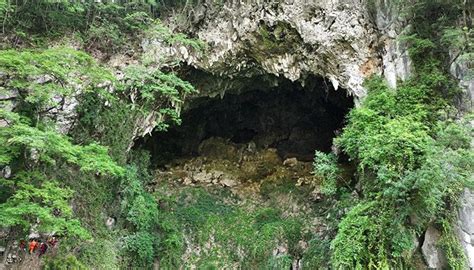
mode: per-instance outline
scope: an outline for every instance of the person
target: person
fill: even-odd
[[[26,251],[26,241],[22,239],[21,241],[20,239],[19,248],[21,251]]]
[[[53,249],[58,241],[56,238],[57,237],[52,236],[54,237],[50,237],[48,240],[48,244],[50,244]]]
[[[32,254],[35,250],[37,248],[38,242],[34,239],[32,239],[29,244],[29,253]]]
[[[40,257],[45,254],[48,248],[47,244],[43,242],[42,242],[39,249],[39,254],[38,256]]]

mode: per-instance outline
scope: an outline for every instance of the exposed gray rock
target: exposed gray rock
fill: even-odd
[[[17,97],[19,96],[19,92],[15,89],[8,89],[8,90],[1,86],[0,87],[0,109],[2,109],[8,111],[12,111],[15,107],[17,103]],[[0,127],[4,127],[8,126],[8,122],[3,119],[0,119]],[[2,79],[1,74],[0,76],[0,82]]]
[[[298,164],[298,160],[297,159],[293,157],[294,158],[288,158],[283,161],[283,165],[289,167],[293,167],[297,165]]]
[[[463,91],[464,96],[459,105],[463,110],[468,111],[472,111],[473,106],[474,102],[474,69],[472,68],[474,64],[474,60],[469,60],[469,58],[464,56],[459,52],[452,50],[451,53],[451,62],[450,71],[453,76],[459,80],[459,85]]]
[[[227,91],[239,92],[243,89],[258,87],[259,82],[275,81],[274,76],[281,77],[304,84],[314,75],[322,76],[337,89],[342,87],[355,97],[356,104],[365,96],[364,79],[373,74],[383,74],[391,86],[395,86],[398,79],[407,79],[411,71],[411,63],[407,53],[406,46],[398,37],[406,28],[406,23],[390,0],[374,0],[374,7],[365,1],[338,0],[334,1],[317,1],[287,0],[270,2],[240,1],[230,1],[217,5],[211,1],[204,1],[194,6],[188,16],[190,20],[182,20],[183,14],[172,14],[163,20],[170,28],[187,33],[205,42],[208,46],[206,53],[179,42],[171,45],[163,36],[149,36],[142,40],[143,59],[158,66],[176,66],[177,62],[187,63],[201,79],[196,82],[189,78],[200,92],[199,96],[223,96]],[[159,113],[152,113],[137,122],[134,134],[138,137],[149,134],[161,119]]]
[[[236,180],[228,178],[226,178],[220,181],[220,183],[224,186],[229,187],[233,187],[239,184],[238,183]]]
[[[273,251],[273,253],[272,251],[273,256],[282,256],[287,254],[288,252],[288,245],[285,243],[278,245]]]
[[[32,231],[34,232],[30,232],[30,234],[28,236],[29,239],[35,239],[40,238],[40,234],[36,231]]]
[[[113,226],[114,226],[116,221],[115,218],[111,217],[108,217],[106,220],[105,224],[108,229],[111,230],[112,230]]]
[[[3,167],[3,170],[2,168],[1,173],[2,177],[7,179],[11,177],[12,171],[11,172],[11,167],[7,165],[8,166]]]
[[[10,232],[10,228],[8,227],[0,227],[0,238],[4,238],[8,236]]]
[[[294,260],[293,260],[292,264],[292,268],[290,268],[294,270],[298,270],[302,269],[302,260],[300,259],[296,259]]]
[[[213,175],[211,173],[203,172],[196,172],[198,173],[194,173],[192,177],[193,177],[194,182],[203,183],[211,183],[213,179]]]
[[[29,158],[31,162],[36,163],[38,162],[40,158],[40,154],[38,150],[36,148],[32,148],[31,150],[30,148],[30,153]]]
[[[374,2],[374,10],[370,11],[374,13],[376,26],[381,36],[379,42],[383,48],[382,52],[383,72],[385,78],[390,86],[395,88],[398,79],[405,80],[408,78],[411,73],[412,65],[407,49],[407,45],[399,39],[399,35],[403,33],[406,29],[406,23],[400,15],[398,11],[397,5],[394,1],[386,0],[378,0]]]
[[[55,116],[56,127],[57,131],[62,134],[67,134],[71,129],[77,116],[76,110],[75,110],[79,103],[76,96],[69,97],[65,97],[61,105],[58,109],[54,110],[55,113],[54,118]]]
[[[149,59],[161,64],[172,63],[172,59],[180,58],[184,62],[201,70],[228,78],[257,76],[263,74],[272,74],[292,80],[303,80],[309,75],[320,75],[329,79],[336,90],[340,85],[357,97],[362,97],[366,94],[362,84],[366,77],[382,71],[380,57],[378,50],[379,34],[369,18],[366,5],[355,1],[341,0],[339,1],[290,1],[255,3],[228,2],[219,7],[209,4],[195,9],[206,9],[193,24],[184,29],[209,44],[209,51],[205,56],[180,44],[171,46],[159,38],[152,40],[143,40],[142,47]],[[166,20],[169,26],[179,25],[178,18],[172,16]]]
[[[17,98],[19,94],[17,90],[16,89],[12,89],[6,90],[5,88],[1,87],[0,88],[0,101],[11,100]]]
[[[438,245],[439,239],[440,241],[441,234],[435,227],[429,226],[426,231],[424,241],[421,249],[424,258],[427,265],[430,269],[442,269],[447,266],[447,262],[445,256],[442,251]]]
[[[469,264],[469,267],[474,268],[474,192],[466,187],[461,197],[461,202],[460,207],[458,211],[458,218],[456,226],[457,233]]]
[[[190,185],[192,184],[192,180],[191,178],[186,176],[186,178],[185,176],[182,180],[182,184],[185,185]]]

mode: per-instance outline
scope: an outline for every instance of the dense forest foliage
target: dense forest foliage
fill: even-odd
[[[11,113],[5,107],[1,109],[1,119],[7,124],[1,128],[1,166],[9,165],[14,176],[2,181],[0,214],[2,226],[10,227],[21,235],[40,219],[36,230],[40,232],[54,232],[71,243],[62,245],[63,254],[48,263],[51,268],[84,268],[88,265],[104,269],[114,269],[127,263],[118,261],[117,250],[134,259],[134,265],[148,265],[156,255],[158,236],[152,233],[158,229],[157,206],[150,194],[146,193],[143,185],[149,179],[146,166],[139,162],[140,170],[127,160],[127,149],[133,134],[131,127],[141,117],[153,111],[158,115],[157,129],[165,129],[170,122],[179,122],[179,107],[186,95],[195,91],[192,86],[175,75],[141,65],[128,66],[122,80],[117,80],[112,71],[95,60],[90,54],[99,50],[107,56],[112,53],[134,49],[141,35],[160,35],[168,42],[181,42],[199,49],[201,44],[182,35],[174,35],[155,18],[157,4],[132,2],[110,3],[55,1],[0,1],[3,37],[0,58],[0,70],[2,78],[2,93],[17,92],[21,106]],[[61,107],[71,97],[81,100],[78,123],[69,136],[55,131],[55,118],[47,113]],[[118,211],[124,216],[124,232],[109,236],[103,223],[103,206],[115,201],[117,191],[123,195]],[[78,42],[80,51],[60,42],[63,36]],[[79,242],[82,251],[78,261],[72,250],[74,242]],[[114,247],[115,239],[120,237],[124,249]],[[58,46],[47,48],[55,40],[60,40]],[[75,210],[71,209],[72,198]],[[105,255],[96,251],[105,250]],[[94,238],[93,242],[83,241]]]
[[[214,228],[225,228],[216,233],[228,245],[238,244],[250,250],[247,261],[241,263],[244,267],[278,269],[289,264],[286,260],[269,263],[266,257],[276,235],[282,234],[295,241],[301,236],[302,221],[296,218],[283,219],[274,209],[264,208],[250,212],[226,208],[216,196],[197,190],[197,207],[184,207],[179,196],[147,192],[147,185],[153,180],[148,153],[130,149],[132,138],[137,135],[136,124],[153,114],[154,128],[166,132],[170,125],[179,124],[181,108],[187,97],[197,92],[190,83],[181,79],[171,68],[160,69],[158,64],[143,57],[124,68],[120,76],[102,63],[114,54],[141,54],[140,39],[160,36],[165,43],[182,45],[205,54],[206,45],[196,39],[169,30],[158,18],[168,12],[184,11],[196,3],[192,1],[16,1],[0,0],[1,43],[0,60],[0,94],[13,94],[17,100],[13,112],[6,103],[0,106],[0,168],[9,168],[11,175],[0,180],[0,227],[9,228],[12,235],[27,235],[31,228],[43,233],[54,232],[63,239],[58,254],[45,258],[46,269],[85,269],[150,268],[157,259],[163,269],[175,269],[182,265],[186,241],[181,234],[182,226],[203,235]],[[455,48],[465,59],[472,59],[474,33],[466,18],[467,1],[435,1],[425,0],[410,4],[397,3],[412,23],[411,32],[401,38],[407,43],[414,66],[412,77],[392,90],[382,78],[375,76],[364,83],[369,93],[360,106],[349,113],[346,126],[334,143],[357,165],[356,177],[360,185],[357,199],[350,195],[356,189],[342,179],[336,155],[317,152],[314,163],[314,175],[322,180],[322,194],[335,204],[331,211],[345,214],[332,216],[332,239],[311,239],[309,248],[302,255],[304,266],[313,269],[330,265],[335,269],[366,269],[413,268],[414,240],[432,223],[442,231],[442,246],[451,269],[464,269],[466,260],[452,228],[460,195],[464,187],[473,187],[472,177],[474,157],[471,147],[473,117],[457,109],[460,93],[457,82],[449,73],[449,49]],[[72,100],[80,100],[77,109],[78,118],[66,134],[57,128],[58,117],[53,113]],[[114,213],[118,229],[111,231],[104,225],[105,213]],[[292,252],[303,253],[290,241]],[[179,209],[174,215],[165,208]]]

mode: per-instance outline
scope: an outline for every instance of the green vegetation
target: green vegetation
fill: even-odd
[[[57,133],[45,116],[48,108],[54,108],[60,104],[53,101],[53,96],[58,95],[69,96],[74,92],[74,84],[79,82],[71,79],[72,75],[82,76],[84,91],[92,91],[97,83],[112,79],[108,72],[100,69],[90,56],[70,49],[59,48],[42,51],[17,51],[9,50],[0,52],[0,70],[7,80],[2,83],[3,91],[18,91],[19,95],[17,101],[22,105],[17,112],[10,112],[0,108],[0,119],[5,125],[0,130],[0,141],[2,145],[0,152],[0,165],[11,167],[14,176],[10,179],[3,179],[0,184],[2,192],[0,210],[1,226],[10,226],[25,233],[31,228],[44,233],[56,232],[65,237],[91,238],[90,231],[77,219],[70,206],[74,191],[64,183],[66,179],[65,174],[54,174],[55,168],[63,167],[68,171],[85,174],[92,180],[94,175],[120,176],[125,171],[109,157],[107,148],[93,142],[85,145],[75,144],[68,136]]]
[[[1,109],[0,114],[2,120],[6,121],[9,125],[0,129],[0,141],[3,145],[0,155],[1,165],[12,165],[16,176],[12,179],[4,179],[0,184],[2,188],[2,202],[0,206],[1,226],[20,226],[22,230],[26,231],[36,223],[36,219],[42,220],[36,230],[43,232],[49,232],[53,231],[83,238],[89,237],[89,233],[81,226],[78,220],[74,218],[69,202],[73,192],[68,188],[61,185],[48,174],[49,169],[62,163],[66,163],[72,170],[81,170],[85,172],[118,175],[123,174],[123,169],[113,162],[107,153],[107,149],[96,144],[81,146],[72,144],[68,138],[53,131],[30,126],[29,122],[15,113],[6,113]]]
[[[121,203],[121,212],[126,221],[124,225],[128,232],[124,236],[124,257],[132,259],[126,264],[136,267],[145,267],[152,264],[157,254],[157,248],[160,240],[157,233],[159,224],[158,216],[159,212],[157,204],[152,195],[145,190],[144,185],[151,180],[151,176],[147,172],[149,161],[149,157],[144,153],[139,153],[141,157],[135,165],[128,167],[126,175],[122,178],[120,190],[123,197]]]
[[[2,24],[1,32],[7,37],[9,46],[18,47],[41,46],[53,42],[62,37],[71,38],[85,50],[89,52],[100,53],[104,59],[119,51],[140,51],[139,43],[142,37],[157,38],[170,44],[179,43],[195,50],[202,50],[205,46],[199,40],[187,38],[184,34],[175,34],[161,24],[158,17],[161,12],[170,8],[183,5],[182,1],[86,1],[72,2],[64,0],[54,1],[50,0],[24,1],[0,0],[0,20]]]
[[[474,160],[470,146],[473,131],[465,124],[445,120],[432,123],[425,120],[429,109],[420,110],[426,103],[413,104],[405,104],[406,99],[397,100],[397,95],[405,95],[407,91],[420,89],[412,86],[399,86],[396,93],[382,85],[378,78],[377,88],[370,88],[369,96],[361,107],[352,111],[349,116],[349,122],[342,135],[337,141],[352,158],[358,161],[359,177],[365,197],[357,206],[352,209],[339,225],[339,232],[332,244],[333,252],[333,263],[336,268],[364,268],[368,266],[379,268],[403,264],[400,259],[407,259],[406,253],[410,253],[413,234],[427,225],[425,224],[406,225],[409,218],[415,216],[420,220],[427,222],[440,219],[450,207],[455,207],[458,195],[466,185],[473,170]],[[409,110],[396,111],[399,107],[414,108]]]
[[[45,269],[50,270],[60,270],[75,269],[82,270],[89,269],[75,257],[71,255],[67,255],[69,256],[62,257],[54,260],[47,260],[45,265]]]
[[[24,228],[29,228],[31,224],[35,223],[36,219],[41,220],[38,230],[43,233],[52,232],[56,232],[60,235],[65,235],[82,238],[89,238],[90,234],[81,226],[79,220],[72,218],[72,211],[68,203],[72,193],[71,189],[64,188],[60,188],[57,183],[49,181],[43,182],[39,188],[27,183],[34,181],[38,181],[38,179],[29,179],[26,181],[18,176],[15,180],[17,181],[14,194],[4,203],[0,207],[0,216],[2,221],[0,225],[5,226],[21,226]],[[33,177],[30,173],[25,177]]]
[[[136,109],[146,115],[154,112],[158,112],[156,125],[159,130],[166,130],[169,126],[163,119],[170,119],[172,123],[180,124],[179,113],[183,102],[186,96],[196,92],[193,86],[187,82],[182,80],[172,73],[165,74],[159,70],[151,70],[141,66],[128,66],[125,71],[124,83],[122,87],[126,95],[132,97],[133,109]]]
[[[120,175],[124,170],[115,164],[108,155],[106,148],[96,144],[92,144],[81,146],[72,144],[68,138],[59,134],[52,130],[43,130],[29,125],[27,121],[22,119],[15,113],[6,113],[1,109],[0,114],[1,118],[8,122],[8,126],[3,128],[0,133],[0,141],[4,146],[0,154],[0,165],[6,165],[14,161],[18,161],[22,156],[31,155],[24,162],[40,163],[45,165],[54,166],[58,162],[65,162],[79,166],[80,170],[97,173]]]
[[[296,187],[294,179],[286,175],[260,185],[262,199],[243,203],[226,189],[176,187],[173,183],[166,183],[150,174],[150,158],[148,153],[131,149],[132,139],[153,129],[165,132],[170,126],[181,124],[180,112],[187,97],[197,92],[193,86],[168,69],[159,69],[160,63],[141,51],[140,41],[144,38],[157,40],[169,45],[179,45],[195,52],[205,52],[206,45],[200,41],[171,31],[157,19],[160,14],[178,7],[189,12],[196,1],[72,1],[61,0],[16,1],[0,0],[0,18],[2,35],[0,57],[0,94],[15,96],[0,103],[0,167],[11,170],[12,175],[0,180],[0,227],[10,227],[13,235],[25,237],[30,230],[46,233],[55,232],[61,239],[57,255],[45,257],[45,269],[84,269],[151,268],[156,262],[164,269],[174,269],[190,263],[200,268],[289,269],[294,260],[301,259],[305,268],[366,269],[416,268],[414,261],[417,251],[414,243],[429,224],[442,231],[441,245],[451,269],[465,268],[465,258],[454,231],[453,222],[460,192],[472,183],[474,156],[471,147],[473,131],[469,122],[473,118],[456,109],[461,92],[448,70],[450,62],[448,48],[457,54],[456,61],[472,62],[473,31],[466,20],[467,1],[410,1],[403,14],[413,27],[402,39],[407,45],[415,69],[411,78],[392,90],[380,76],[365,81],[368,95],[360,106],[349,113],[346,126],[335,142],[357,166],[356,181],[345,181],[335,155],[316,152],[313,164],[314,181],[307,187]],[[252,57],[263,60],[269,53],[284,54],[302,40],[290,25],[281,22],[272,27],[262,25],[258,28],[260,45]],[[309,190],[321,185],[324,202],[314,202],[300,214],[291,215],[275,199],[284,194],[294,200],[309,201]],[[269,165],[250,173],[229,163],[212,164],[221,171],[240,171],[249,186],[277,166]],[[114,54],[126,55],[132,62],[119,70],[119,77],[95,59],[106,60]],[[58,114],[66,104],[71,104],[74,119],[66,128],[58,126]],[[109,229],[103,222],[111,216],[117,222]],[[234,155],[233,150],[221,152],[214,147],[214,153]],[[316,232],[323,224],[329,228]]]
[[[146,160],[143,155],[132,165],[129,146],[133,136],[143,131],[136,128],[138,122],[148,119],[152,128],[164,130],[171,124],[180,124],[179,112],[186,96],[195,92],[193,87],[172,73],[166,73],[154,67],[139,64],[123,69],[123,79],[117,80],[110,70],[98,63],[88,52],[112,53],[133,48],[140,35],[154,33],[153,38],[161,38],[171,44],[178,43],[201,50],[204,45],[181,34],[173,34],[152,17],[156,10],[147,9],[156,5],[131,3],[98,3],[93,2],[46,1],[0,1],[5,38],[0,47],[17,47],[0,51],[0,94],[14,94],[15,106],[8,100],[1,104],[0,119],[3,126],[0,130],[0,165],[11,168],[12,178],[0,181],[0,226],[11,227],[17,234],[24,235],[32,228],[42,233],[55,232],[62,239],[57,255],[46,259],[46,269],[85,269],[91,267],[99,269],[116,269],[120,267],[143,267],[151,265],[156,258],[160,231],[156,201],[144,188],[145,182],[150,179]],[[70,126],[58,127],[56,113],[71,102],[79,104],[72,109],[78,116]],[[113,213],[119,220],[118,224],[122,229],[112,233],[104,226],[105,212]],[[71,48],[70,42],[62,38],[72,33],[86,52]],[[116,195],[120,192],[123,196],[118,203]],[[50,43],[65,44],[49,47]]]
[[[2,84],[0,91],[5,92],[14,90],[18,91],[21,98],[21,101],[25,103],[22,107],[23,113],[34,121],[38,121],[37,117],[43,113],[45,113],[52,108],[60,106],[66,97],[73,96],[76,92],[80,90],[84,92],[94,91],[98,91],[105,96],[109,96],[105,89],[97,87],[98,84],[115,80],[109,70],[100,67],[92,57],[85,53],[66,47],[60,47],[43,50],[26,50],[22,51],[14,50],[4,50],[0,51],[0,71],[6,79]],[[79,84],[82,89],[77,89]]]
[[[298,245],[298,241],[304,239],[304,225],[306,221],[299,217],[283,217],[281,210],[274,207],[263,207],[251,210],[251,205],[237,205],[229,202],[238,202],[231,196],[199,188],[183,188],[168,196],[170,186],[164,186],[154,195],[166,208],[161,211],[159,219],[161,225],[167,232],[166,237],[162,241],[163,245],[159,255],[162,259],[160,265],[166,269],[173,269],[184,264],[194,264],[199,267],[209,267],[213,269],[228,268],[235,264],[245,268],[260,269],[277,269],[289,267],[293,259],[301,256],[301,251]],[[289,252],[288,256],[284,257],[273,256],[272,253],[278,245],[286,246]],[[203,249],[199,255],[193,247],[199,247]],[[181,261],[184,253],[188,261]]]
[[[447,54],[437,33],[449,26],[460,13],[460,6],[436,1],[424,1],[413,6],[413,33],[403,39],[409,43],[409,52],[416,68],[412,78],[405,82],[400,82],[397,89],[390,89],[381,78],[373,78],[365,84],[369,92],[361,107],[350,111],[347,125],[337,143],[358,165],[359,179],[365,197],[339,222],[337,235],[331,245],[333,266],[338,269],[351,268],[361,269],[370,268],[395,268],[412,267],[413,240],[431,221],[443,227],[443,247],[448,255],[450,267],[454,269],[463,269],[464,258],[450,224],[454,217],[450,212],[455,210],[460,192],[468,185],[473,171],[474,159],[470,145],[473,132],[468,124],[453,118],[453,99],[459,93],[456,83],[450,76],[446,68]],[[414,217],[419,221],[413,224],[408,221]]]
[[[316,151],[314,160],[313,164],[314,168],[313,174],[322,180],[321,188],[321,192],[326,195],[332,195],[336,194],[337,190],[337,183],[341,172],[338,166],[337,161],[337,157],[332,153],[328,154],[318,151]]]

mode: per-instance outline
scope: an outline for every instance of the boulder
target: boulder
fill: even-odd
[[[192,180],[191,178],[186,176],[186,177],[183,178],[182,183],[184,185],[188,185],[192,184]]]
[[[292,268],[290,268],[294,270],[298,270],[302,269],[302,260],[300,259],[296,259],[294,260],[293,260],[292,264]]]
[[[297,165],[298,164],[298,160],[294,157],[292,158],[288,158],[284,160],[283,165],[289,167],[293,167]]]
[[[213,179],[213,175],[211,173],[203,172],[198,172],[192,175],[194,182],[203,183],[211,183]]]
[[[237,185],[238,184],[237,181],[234,180],[229,178],[226,178],[220,181],[220,183],[224,186],[229,187],[233,187]]]
[[[288,247],[286,243],[285,243],[278,245],[273,251],[273,253],[272,251],[273,256],[279,256],[286,255],[288,252]]]
[[[109,230],[112,230],[113,226],[114,226],[116,221],[115,218],[111,217],[108,217],[106,220],[105,224]]]
[[[434,226],[429,226],[425,233],[424,241],[422,247],[422,253],[428,268],[433,269],[444,269],[447,265],[446,257],[441,249],[438,244],[441,236],[441,234]]]
[[[1,171],[1,173],[2,177],[7,179],[11,177],[12,172],[10,166],[5,166]]]

